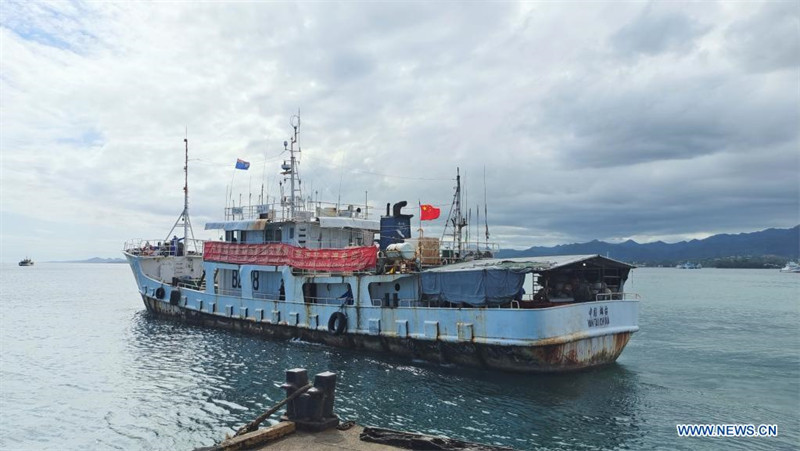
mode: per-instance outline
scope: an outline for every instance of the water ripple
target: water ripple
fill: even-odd
[[[800,366],[796,354],[800,316],[796,304],[797,283],[762,272],[696,272],[636,270],[635,289],[644,295],[639,331],[616,365],[578,373],[555,375],[519,375],[487,372],[335,348],[299,341],[269,340],[235,333],[195,327],[157,318],[144,311],[127,267],[123,265],[43,265],[34,272],[2,268],[0,284],[7,287],[10,279],[26,289],[0,292],[2,348],[0,371],[0,449],[83,449],[170,450],[209,446],[285,397],[281,385],[286,368],[306,367],[311,375],[331,369],[339,374],[335,409],[340,416],[363,424],[397,428],[527,449],[691,449],[718,445],[733,449],[791,448],[799,440],[800,422],[798,415]],[[677,440],[675,423],[778,423],[782,435],[773,439]]]

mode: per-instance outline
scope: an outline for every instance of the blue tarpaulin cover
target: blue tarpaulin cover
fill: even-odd
[[[506,269],[476,269],[472,270],[448,271],[427,271],[421,273],[421,280],[423,299],[434,301],[442,301],[454,303],[466,303],[475,306],[498,305],[511,301],[520,290],[524,282],[526,271],[517,271]]]

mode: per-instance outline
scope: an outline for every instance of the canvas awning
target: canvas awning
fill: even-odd
[[[448,265],[429,269],[427,272],[444,272],[461,271],[473,269],[507,269],[527,273],[553,270],[583,263],[609,268],[632,269],[633,265],[595,254],[591,255],[571,255],[555,256],[525,257],[501,259],[482,259]]]

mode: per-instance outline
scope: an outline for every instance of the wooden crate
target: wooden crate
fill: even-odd
[[[433,266],[441,264],[440,255],[440,243],[438,238],[432,237],[424,237],[422,238],[418,238],[417,249],[418,254],[420,257],[420,261],[423,266]]]

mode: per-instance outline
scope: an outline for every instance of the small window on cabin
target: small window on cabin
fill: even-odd
[[[225,241],[228,242],[232,242],[233,240],[233,236],[234,236],[232,231],[226,231],[225,234]]]
[[[276,229],[275,232],[274,240],[277,242],[281,242],[282,240],[282,233],[281,229]]]
[[[293,239],[294,237],[294,228],[292,227],[290,228],[289,229],[289,239]]]
[[[273,241],[274,234],[274,230],[272,229],[266,229],[265,232],[265,241],[267,241],[268,242]]]
[[[401,287],[399,283],[397,283],[394,285],[395,291],[399,292]]]

